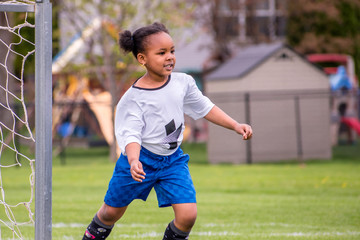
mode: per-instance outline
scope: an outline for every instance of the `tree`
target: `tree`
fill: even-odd
[[[348,54],[354,57],[357,75],[360,76],[360,2],[356,0],[292,0],[288,2],[288,12],[287,39],[290,45],[294,47],[298,51],[303,54],[320,53],[335,53]]]
[[[156,0],[152,1],[132,0],[85,0],[73,1],[63,0],[59,3],[63,6],[61,11],[66,14],[66,16],[73,26],[77,27],[79,31],[91,20],[96,19],[100,19],[102,25],[95,34],[90,37],[88,41],[88,50],[86,54],[86,62],[79,66],[72,65],[73,69],[77,69],[81,68],[83,72],[93,76],[100,81],[103,88],[112,94],[112,109],[114,109],[124,89],[124,85],[128,79],[133,79],[143,71],[136,62],[132,56],[123,54],[118,47],[118,33],[122,30],[128,29],[134,30],[138,27],[158,21],[164,23],[172,33],[174,29],[190,24],[187,17],[192,9],[192,4],[179,0]],[[116,145],[115,140],[111,147],[111,159],[115,160],[116,152]],[[174,33],[176,38],[178,36]]]
[[[197,6],[194,16],[196,22],[201,25],[206,29],[213,40],[213,44],[211,47],[212,55],[208,65],[215,67],[229,59],[237,48],[244,45],[275,41],[283,37],[284,31],[284,18],[286,7],[286,0],[277,0],[277,1],[263,0],[192,0]],[[211,66],[209,70],[211,71]]]

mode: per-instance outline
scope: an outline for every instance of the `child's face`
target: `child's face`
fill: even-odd
[[[166,32],[160,32],[155,34],[151,35],[147,38],[145,47],[146,47],[145,53],[143,53],[143,60],[149,74],[154,74],[160,77],[166,77],[170,75],[174,68],[176,63],[175,50],[174,44],[172,38]]]

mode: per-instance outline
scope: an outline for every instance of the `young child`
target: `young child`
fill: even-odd
[[[165,26],[159,23],[155,23],[136,30],[133,34],[129,31],[125,31],[120,34],[120,47],[126,52],[132,52],[138,62],[146,67],[146,73],[132,85],[120,100],[117,106],[115,120],[115,135],[122,153],[116,164],[103,204],[86,230],[83,240],[94,240],[106,239],[114,225],[124,214],[129,204],[135,199],[146,200],[152,188],[156,191],[159,207],[172,206],[175,217],[166,228],[163,239],[172,240],[187,239],[197,217],[196,195],[188,166],[189,156],[183,152],[179,146],[182,142],[184,127],[184,113],[195,119],[204,118],[212,122],[241,134],[244,140],[250,139],[252,135],[252,128],[246,124],[240,124],[230,117],[203,95],[197,87],[193,78],[187,74],[172,72],[176,63],[174,43]]]

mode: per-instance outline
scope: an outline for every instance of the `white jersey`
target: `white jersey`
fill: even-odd
[[[196,85],[195,81],[191,76],[184,73],[172,73],[168,80],[163,86],[153,89],[146,89],[133,86],[129,88],[120,100],[116,108],[115,123],[115,133],[118,145],[124,153],[126,145],[130,143],[135,142],[139,144],[155,154],[168,156],[175,152],[182,142],[185,125],[184,122],[184,113],[196,120],[203,117],[213,108],[214,104],[205,96],[201,92]]]

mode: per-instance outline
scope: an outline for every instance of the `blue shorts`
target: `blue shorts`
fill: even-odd
[[[176,152],[169,156],[163,156],[155,154],[142,147],[140,153],[140,160],[143,166],[144,171],[146,175],[142,182],[138,182],[133,179],[130,172],[130,166],[128,162],[127,156],[121,155],[116,164],[113,175],[110,181],[108,189],[104,200],[107,205],[114,207],[123,207],[128,205],[135,199],[141,199],[145,202],[153,186],[156,192],[159,207],[167,207],[173,204],[186,203],[196,203],[196,194],[192,179],[188,167],[189,155],[183,153],[183,152],[179,147]]]

